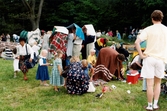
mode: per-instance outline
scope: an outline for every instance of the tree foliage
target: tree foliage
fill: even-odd
[[[0,0],[0,21],[1,19],[0,26],[0,33],[8,33],[12,34],[21,32],[23,29],[28,30],[33,30],[38,27],[45,30],[52,30],[53,26],[56,25],[67,26],[73,23],[75,23],[82,27],[83,25],[88,24],[93,24],[96,30],[100,29],[106,31],[110,29],[114,31],[118,29],[121,33],[125,29],[123,28],[131,26],[134,28],[140,28],[145,27],[151,24],[150,15],[154,9],[158,9],[162,10],[164,14],[164,18],[163,22],[166,26],[167,22],[167,1],[165,0],[44,0]]]

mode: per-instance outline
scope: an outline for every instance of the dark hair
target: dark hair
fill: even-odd
[[[139,66],[135,63],[133,63],[130,67],[131,69],[136,70],[141,70],[141,67]]]
[[[15,55],[17,52],[16,46],[12,51]]]
[[[20,37],[19,42],[23,41],[26,42],[26,39],[25,38],[21,38]]]
[[[108,40],[109,39],[104,38],[104,44],[106,44]]]
[[[122,54],[118,54],[117,57],[119,60],[124,61],[125,60],[125,56]]]
[[[163,15],[162,11],[158,10],[154,10],[151,15],[151,18],[155,21],[162,21],[164,16]]]

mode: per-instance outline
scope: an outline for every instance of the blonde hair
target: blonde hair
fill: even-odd
[[[55,59],[59,57],[61,53],[62,54],[64,53],[62,51],[58,49],[55,53],[54,55]]]
[[[87,67],[88,65],[88,61],[85,59],[84,58],[81,62],[83,67]]]
[[[70,63],[79,62],[80,60],[78,56],[72,56],[70,60]]]
[[[42,49],[40,53],[40,56],[44,56],[42,55],[48,53],[49,52],[45,49]]]

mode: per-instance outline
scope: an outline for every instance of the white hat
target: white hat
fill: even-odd
[[[91,48],[90,52],[96,52],[96,50],[92,49]]]

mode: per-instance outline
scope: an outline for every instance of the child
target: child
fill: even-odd
[[[14,62],[13,60],[14,73],[14,78],[18,77],[17,76],[17,72],[20,71],[19,66],[19,56],[17,54],[17,47],[13,49],[13,54]]]
[[[62,65],[62,59],[61,59],[63,55],[63,52],[61,50],[57,50],[55,54],[55,58],[53,62],[53,66],[51,74],[50,83],[51,84],[54,86],[54,90],[57,91],[59,91],[58,85],[59,86],[63,85],[64,81],[62,76],[61,75],[63,69],[61,68],[63,68]]]
[[[44,49],[41,51],[39,62],[39,63],[36,75],[36,79],[39,80],[40,80],[40,85],[48,86],[50,85],[45,82],[48,80],[49,80],[48,65],[50,64],[46,62],[46,58],[48,53],[48,51]]]
[[[82,68],[84,71],[84,72],[88,77],[88,79],[90,74],[90,81],[92,81],[92,77],[94,73],[94,69],[91,65],[91,63],[90,65],[86,59],[84,59],[81,61],[82,67]]]
[[[87,60],[94,68],[96,63],[96,59],[95,52],[97,52],[93,49],[90,50],[90,55],[88,56]]]
[[[38,58],[40,48],[37,44],[37,42],[35,41],[32,47],[32,48]]]

